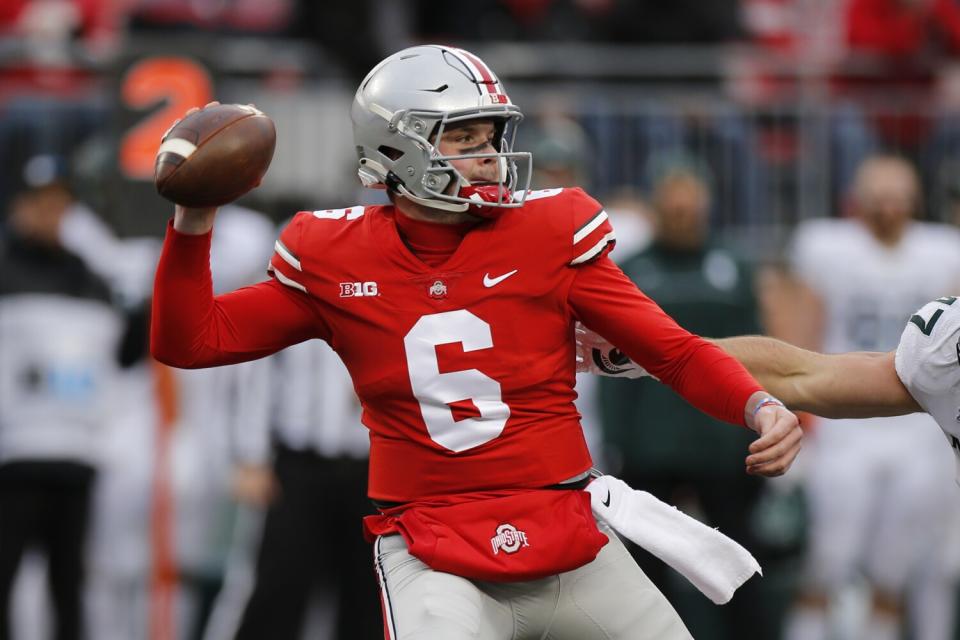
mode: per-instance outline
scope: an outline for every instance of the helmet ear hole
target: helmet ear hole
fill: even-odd
[[[404,152],[398,149],[386,145],[382,145],[378,147],[378,151],[382,154],[394,162],[404,155]]]

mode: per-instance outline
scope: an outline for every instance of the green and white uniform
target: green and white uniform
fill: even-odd
[[[957,480],[960,484],[960,303],[956,296],[939,298],[925,305],[911,317],[903,331],[896,351],[895,364],[898,376],[918,404],[933,417],[942,429],[957,459]]]

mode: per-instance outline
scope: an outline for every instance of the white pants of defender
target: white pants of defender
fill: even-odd
[[[534,581],[511,583],[483,582],[433,570],[409,553],[403,537],[394,535],[377,538],[374,551],[380,581],[387,637],[396,640],[686,640],[692,638],[674,609],[638,566],[615,534],[601,522],[599,528],[610,540],[591,563],[574,570]]]
[[[892,418],[824,421],[819,425],[808,447],[804,481],[809,493],[811,522],[810,543],[805,577],[810,588],[829,591],[842,587],[862,571],[874,586],[891,593],[902,593],[922,565],[926,554],[945,554],[953,514],[958,507],[957,488],[953,481],[953,456],[938,426],[924,413]]]

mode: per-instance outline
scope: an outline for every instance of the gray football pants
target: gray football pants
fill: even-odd
[[[433,570],[408,553],[405,541],[399,534],[377,538],[374,550],[381,586],[387,637],[394,640],[688,640],[692,638],[672,606],[640,569],[615,534],[602,523],[598,526],[611,540],[591,563],[572,571],[529,582],[501,583],[477,581]]]

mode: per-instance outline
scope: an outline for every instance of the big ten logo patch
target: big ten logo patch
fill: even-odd
[[[340,291],[340,297],[374,297],[379,295],[378,286],[376,282],[372,281],[366,282],[343,282],[339,283]]]

